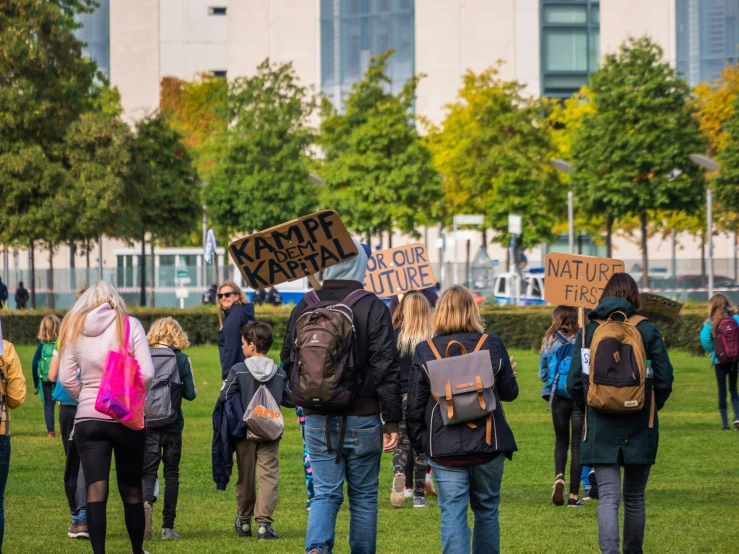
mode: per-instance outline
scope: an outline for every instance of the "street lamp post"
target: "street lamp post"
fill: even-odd
[[[568,224],[569,246],[569,253],[574,254],[574,195],[572,190],[568,190]],[[572,170],[572,167],[570,163],[560,159],[552,159],[551,162],[554,167],[562,173],[571,174]]]
[[[707,236],[709,248],[708,279],[709,299],[713,296],[714,290],[713,257],[713,218],[712,195],[712,189],[709,187],[706,194],[707,224]],[[690,154],[689,157],[692,162],[710,172],[716,172],[720,171],[720,165],[709,156],[702,154]]]

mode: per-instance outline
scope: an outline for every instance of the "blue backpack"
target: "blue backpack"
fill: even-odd
[[[549,374],[544,388],[549,388],[551,392],[549,398],[548,409],[551,409],[552,400],[555,394],[569,398],[571,398],[566,386],[567,377],[571,363],[574,346],[574,342],[569,340],[558,332],[555,335],[556,339],[563,343],[549,361]]]

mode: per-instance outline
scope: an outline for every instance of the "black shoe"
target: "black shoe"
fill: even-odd
[[[579,508],[584,506],[583,505],[579,500],[571,498],[569,498],[567,503],[567,507]]]
[[[234,524],[235,529],[239,537],[252,537],[251,519],[241,520],[237,517]]]
[[[274,540],[279,538],[271,525],[258,525],[257,538],[259,540]]]
[[[596,478],[594,471],[591,471],[588,476],[590,484],[589,498],[593,499],[599,499],[599,495],[598,486]]]

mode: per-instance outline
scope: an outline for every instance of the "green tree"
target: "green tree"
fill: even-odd
[[[387,59],[394,53],[390,51],[380,56],[371,58],[368,69],[362,80],[354,85],[345,105],[345,112],[341,115],[325,97],[321,107],[322,122],[319,143],[325,155],[320,171],[327,184],[322,191],[322,205],[338,211],[348,227],[365,236],[386,232],[392,236],[393,228],[418,237],[417,226],[430,223],[434,218],[442,196],[439,176],[432,166],[430,151],[420,140],[412,114],[419,77],[412,77],[397,96],[389,92],[390,80],[386,74]]]
[[[495,241],[505,246],[509,244],[507,214],[521,214],[523,226],[519,243],[522,248],[529,248],[552,239],[552,226],[566,215],[566,188],[561,186],[550,162],[555,150],[542,101],[523,95],[523,86],[514,81],[502,81],[496,66],[477,74],[467,71],[456,102],[446,107],[448,112],[440,128],[432,128],[428,140],[437,170],[444,175],[444,195],[449,214],[481,213],[485,215],[485,227],[496,231]]]
[[[692,213],[702,202],[703,175],[687,158],[690,153],[703,151],[705,145],[693,113],[688,85],[664,59],[662,49],[647,37],[627,40],[616,54],[608,54],[602,67],[592,75],[591,88],[594,111],[584,117],[582,125],[576,132],[572,143],[573,181],[579,204],[587,215],[604,214],[611,219],[637,215],[640,224],[642,259],[642,285],[648,287],[648,214],[650,210]],[[679,175],[672,171],[676,168],[681,170]]]
[[[201,190],[192,159],[182,140],[182,136],[169,125],[164,116],[158,114],[141,119],[137,124],[133,150],[135,155],[136,173],[135,178],[143,186],[136,209],[138,216],[135,220],[139,226],[142,242],[142,260],[145,260],[145,238],[147,231],[150,236],[151,259],[154,260],[154,245],[159,238],[174,242],[184,240],[193,227],[200,223],[202,214]],[[141,281],[141,304],[145,306],[145,268],[142,262]],[[155,267],[151,266],[151,297],[150,306],[154,308]]]
[[[315,187],[308,182],[309,148],[314,140],[314,132],[308,125],[308,118],[316,106],[307,88],[299,85],[292,64],[270,64],[268,59],[258,66],[256,76],[238,78],[228,86],[229,127],[226,133],[225,148],[205,187],[205,198],[209,220],[223,236],[263,229],[315,211],[318,205]]]

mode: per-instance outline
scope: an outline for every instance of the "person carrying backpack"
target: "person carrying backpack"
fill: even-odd
[[[55,382],[50,379],[49,371],[55,349],[55,344],[59,336],[60,320],[56,315],[47,315],[42,319],[37,337],[40,342],[34,354],[32,362],[32,373],[36,389],[40,394],[40,398],[44,406],[44,415],[48,438],[55,438],[55,419],[54,415],[55,403],[53,397],[53,393]]]
[[[586,413],[581,446],[581,463],[594,466],[599,495],[598,518],[599,549],[606,554],[620,553],[618,514],[622,489],[624,501],[623,553],[642,553],[646,515],[645,506],[645,488],[651,468],[656,460],[659,438],[658,413],[672,392],[673,369],[662,337],[656,326],[639,315],[640,300],[638,287],[632,277],[625,273],[617,273],[610,278],[604,289],[598,306],[590,313],[583,344],[582,331],[577,335],[567,382],[567,387],[576,405]]]
[[[551,411],[555,435],[555,482],[553,487],[552,502],[559,507],[564,504],[565,481],[564,476],[567,463],[567,452],[571,445],[570,479],[568,507],[582,507],[578,499],[581,469],[580,464],[580,445],[584,416],[583,412],[575,406],[567,389],[566,382],[574,347],[574,342],[578,329],[578,320],[577,309],[571,307],[559,306],[554,309],[552,316],[552,324],[546,333],[542,341],[539,371],[539,378],[544,384],[542,395]],[[573,433],[570,439],[570,427]]]
[[[146,400],[147,430],[142,483],[145,517],[144,539],[153,539],[153,505],[156,500],[155,489],[159,466],[162,461],[165,487],[161,536],[163,540],[179,539],[180,535],[174,531],[179,487],[179,468],[182,450],[182,436],[184,428],[184,418],[181,407],[183,398],[191,402],[197,395],[190,358],[182,350],[189,346],[188,337],[178,322],[170,316],[154,321],[147,336],[154,368],[154,378]]]
[[[728,413],[726,398],[727,390],[727,380],[734,416],[733,424],[735,429],[739,430],[739,394],[737,390],[739,351],[739,316],[735,315],[729,300],[724,294],[718,293],[709,300],[708,317],[700,332],[700,340],[703,347],[711,356],[718,386],[718,401],[723,430],[729,430]]]
[[[391,452],[397,447],[398,425],[402,417],[398,357],[390,314],[385,304],[373,294],[363,290],[369,255],[363,245],[355,241],[359,255],[325,270],[323,287],[318,291],[311,291],[294,309],[290,317],[280,357],[289,376],[295,402],[303,407],[306,416],[305,431],[308,452],[311,461],[315,493],[309,516],[305,547],[307,554],[330,554],[334,547],[336,518],[343,499],[343,483],[347,480],[350,509],[349,544],[353,554],[371,554],[376,552],[379,476],[382,451]]]
[[[278,499],[279,471],[279,447],[284,424],[279,405],[294,409],[287,374],[267,356],[273,342],[271,325],[261,322],[251,322],[242,327],[242,349],[245,360],[232,367],[220,392],[220,402],[227,403],[236,393],[240,394],[243,405],[247,407],[243,417],[246,424],[246,436],[236,441],[236,458],[238,469],[238,480],[236,485],[237,515],[234,525],[239,537],[252,537],[251,517],[256,519],[258,540],[273,540],[279,538],[273,527],[273,518]]]
[[[431,340],[419,343],[415,351],[410,374],[406,418],[409,436],[414,449],[425,452],[437,482],[441,522],[442,552],[460,554],[496,554],[500,552],[500,528],[498,516],[504,459],[511,459],[517,447],[500,401],[515,401],[519,392],[512,362],[501,339],[495,334],[485,334],[477,305],[470,291],[463,286],[455,285],[444,292],[438,301],[433,319],[433,327],[436,334]],[[475,526],[470,550],[471,533],[468,523],[468,506],[473,509]]]

